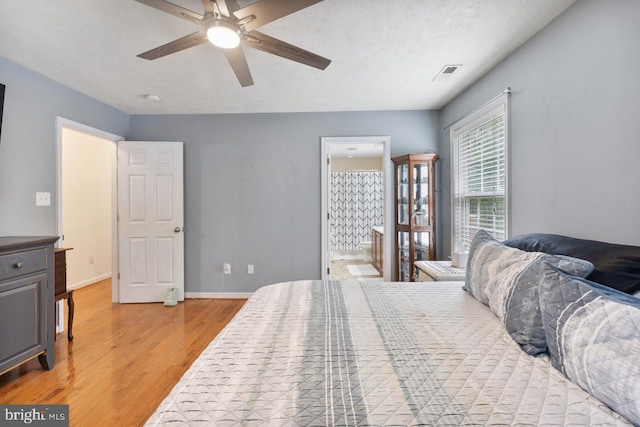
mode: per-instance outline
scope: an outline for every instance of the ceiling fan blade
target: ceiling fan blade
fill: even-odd
[[[204,26],[203,16],[197,13],[164,0],[135,0],[141,3],[173,15]]]
[[[277,39],[257,31],[251,31],[243,41],[244,44],[250,47],[272,54],[322,70],[326,69],[331,62],[331,60]]]
[[[213,5],[210,0],[202,0],[203,5],[204,7],[205,13],[214,13],[214,10]]]
[[[234,0],[215,0],[216,3],[221,14],[227,17],[230,17],[232,13],[236,12],[240,8],[236,1]]]
[[[289,0],[261,0],[232,13],[240,20],[254,16],[254,19],[248,19],[244,26],[247,31],[251,31],[261,26],[320,2],[321,0],[299,0],[295,1]]]
[[[224,53],[241,86],[244,87],[250,86],[254,84],[242,47],[238,47],[233,49],[221,49]]]
[[[158,47],[138,55],[137,56],[144,59],[151,60],[157,59],[165,56],[174,53],[202,44],[208,41],[206,33],[202,32],[196,32]]]

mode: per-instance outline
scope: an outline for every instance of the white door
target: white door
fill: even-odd
[[[118,143],[118,216],[119,274],[119,301],[123,303],[150,302],[164,301],[170,288],[177,288],[180,302],[184,299],[184,250],[183,167],[183,142],[144,142],[122,141]]]
[[[331,202],[331,188],[332,190],[331,181],[331,147],[329,144],[326,155],[326,190],[323,194],[323,197],[326,197],[326,228],[325,226],[326,234],[322,237],[326,238],[325,251],[324,255],[326,260],[326,280],[331,280],[331,275],[332,249],[332,238],[334,231],[333,221],[331,219],[331,214],[332,209]]]
[[[331,244],[332,223],[330,218],[331,204],[330,188],[331,170],[331,144],[323,137],[321,140],[322,144],[321,153],[321,240],[321,279],[326,280],[331,280],[331,271],[330,271],[332,255]]]

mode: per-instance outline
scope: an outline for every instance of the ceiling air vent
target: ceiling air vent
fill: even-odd
[[[432,81],[446,81],[450,79],[451,79],[452,75],[460,69],[463,66],[459,64],[457,65],[445,65],[441,70],[435,77]]]

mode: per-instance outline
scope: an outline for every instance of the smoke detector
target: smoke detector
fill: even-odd
[[[148,94],[144,95],[144,97],[147,101],[155,103],[157,103],[161,101],[161,98],[157,95],[151,94]]]

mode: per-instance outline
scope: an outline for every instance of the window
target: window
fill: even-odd
[[[467,254],[471,242],[478,229],[484,229],[496,239],[503,240],[507,237],[508,215],[507,168],[508,126],[508,90],[504,93],[452,125],[450,130],[452,153],[452,235],[453,259],[459,254]]]

